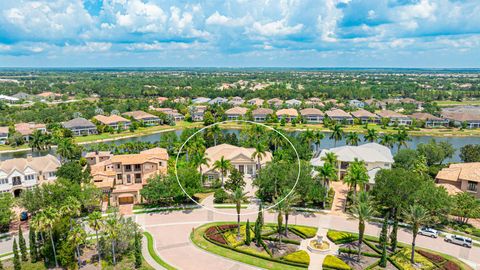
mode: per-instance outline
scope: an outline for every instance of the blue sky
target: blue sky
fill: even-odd
[[[102,0],[50,0],[46,1],[0,0],[0,67],[51,67],[172,66],[193,67],[212,66],[241,67],[273,66],[278,67],[424,67],[445,68],[480,67],[480,1],[474,0],[256,0]]]

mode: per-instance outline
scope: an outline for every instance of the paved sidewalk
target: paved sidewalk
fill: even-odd
[[[151,257],[149,252],[148,251],[148,244],[146,236],[143,236],[142,241],[142,255],[147,263],[152,267],[155,269],[159,269],[164,270],[165,268],[159,264]]]
[[[340,215],[345,215],[344,210],[345,210],[347,194],[348,194],[349,187],[346,185],[341,181],[331,181],[331,186],[334,190],[335,191],[335,195],[332,204],[332,209],[331,213],[333,214]]]

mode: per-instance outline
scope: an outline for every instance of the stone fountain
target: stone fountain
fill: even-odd
[[[308,245],[307,247],[310,252],[315,253],[326,253],[330,251],[330,244],[328,241],[324,241],[323,238],[325,237],[317,233],[316,238],[309,239]]]

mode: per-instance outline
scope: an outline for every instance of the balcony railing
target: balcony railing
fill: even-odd
[[[15,186],[22,185],[22,184],[21,180],[14,179],[13,182],[13,186]]]

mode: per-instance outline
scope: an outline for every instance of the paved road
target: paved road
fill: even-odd
[[[137,222],[153,235],[156,241],[156,249],[160,256],[166,261],[177,268],[187,270],[192,269],[207,269],[211,270],[220,269],[254,269],[253,267],[226,259],[203,251],[190,242],[189,237],[191,230],[201,224],[216,221],[235,221],[236,217],[231,215],[221,214],[202,209],[187,211],[179,211],[168,213],[164,213],[144,214],[136,215]],[[344,216],[321,214],[299,214],[290,216],[290,224],[299,224],[356,232],[358,224],[355,220],[350,220]],[[470,249],[447,243],[440,239],[432,239],[420,235],[417,239],[417,246],[439,251],[470,262],[477,265],[477,269],[480,269],[480,248],[474,247]],[[379,236],[381,227],[375,224],[369,224],[366,229],[366,233],[370,235]],[[400,230],[398,235],[399,241],[407,243],[411,242],[411,234],[405,230]],[[266,222],[276,222],[275,214],[266,212],[265,217]],[[242,222],[248,219],[252,221],[256,219],[256,214],[246,216],[242,216]],[[234,209],[222,209],[223,212],[234,213]]]

